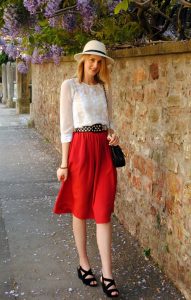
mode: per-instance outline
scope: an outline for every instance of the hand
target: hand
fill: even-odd
[[[112,146],[117,146],[119,142],[119,139],[117,135],[113,132],[114,133],[109,133],[107,137],[107,138],[109,141],[109,145]]]
[[[64,169],[58,168],[57,171],[57,175],[58,181],[66,181],[68,176],[68,169]]]

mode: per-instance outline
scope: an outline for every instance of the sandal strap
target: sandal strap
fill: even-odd
[[[91,268],[87,271],[85,270],[80,266],[79,270],[83,272],[84,274],[81,273],[81,274],[84,279],[89,275],[93,276],[93,278],[88,278],[85,280],[92,280],[90,281],[94,280],[95,282],[95,278],[92,272]]]
[[[114,283],[110,282],[109,284],[105,285],[106,289],[109,290],[109,289],[112,285],[116,285]],[[111,288],[110,290],[112,290]]]
[[[110,283],[106,286],[109,286],[116,285],[114,279],[104,278],[102,274],[102,278],[103,282],[106,281],[104,282],[108,282]]]
[[[109,293],[111,297],[113,292],[117,292],[119,295],[119,290],[117,288],[109,289],[110,287],[114,285],[115,286],[116,286],[115,281],[114,279],[104,278],[102,274],[102,282],[104,286],[107,291],[108,295]],[[110,282],[107,284],[103,283],[105,282]]]
[[[97,282],[95,278],[87,278],[85,279],[84,277],[85,282],[89,284],[90,284],[95,281]],[[93,286],[93,285],[92,284],[92,286]]]

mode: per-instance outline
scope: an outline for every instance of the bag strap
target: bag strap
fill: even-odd
[[[108,115],[109,129],[110,127],[110,123],[109,112],[108,99],[106,89],[104,83],[103,86],[102,84],[103,88],[106,100],[107,106]]]

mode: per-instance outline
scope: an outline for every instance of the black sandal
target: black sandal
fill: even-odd
[[[108,297],[112,298],[117,297],[119,296],[119,292],[117,288],[108,289],[113,285],[116,286],[114,279],[108,279],[103,277],[103,274],[102,276],[102,280],[101,280],[103,291]],[[116,292],[118,293],[116,294],[114,294],[114,295],[111,293]],[[107,284],[105,284],[105,282],[110,282]]]
[[[79,279],[81,279],[84,284],[92,287],[96,287],[98,285],[97,282],[97,281],[94,275],[93,274],[91,269],[87,270],[89,271],[84,270],[81,266],[78,268],[77,269]],[[93,276],[90,278],[85,278],[89,275]],[[96,281],[96,284],[90,284],[94,281]]]

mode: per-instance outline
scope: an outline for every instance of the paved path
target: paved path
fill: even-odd
[[[13,299],[24,300],[41,300],[88,299],[102,300],[106,299],[102,292],[101,287],[93,288],[83,286],[76,275],[76,268],[78,261],[71,229],[71,216],[54,216],[51,211],[59,186],[56,177],[56,168],[60,160],[60,156],[49,143],[38,134],[35,129],[27,128],[28,115],[17,116],[14,109],[9,109],[0,103],[0,300]],[[153,299],[172,300],[184,299],[172,284],[151,261],[146,261],[143,255],[143,251],[134,240],[113,217],[114,228],[113,237],[113,251],[115,278],[122,295],[117,299],[142,300],[149,300]],[[100,273],[100,262],[95,237],[95,223],[89,220],[88,225],[89,242],[88,246],[93,268],[98,277]]]

